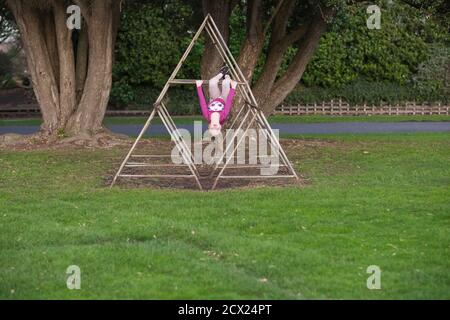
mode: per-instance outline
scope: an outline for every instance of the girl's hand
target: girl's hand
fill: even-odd
[[[196,83],[197,87],[201,87],[203,85],[203,81],[201,80],[196,80]]]
[[[231,80],[231,87],[234,89],[236,89],[238,84],[235,80]]]

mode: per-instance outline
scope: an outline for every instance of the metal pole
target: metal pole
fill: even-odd
[[[272,130],[270,125],[267,120],[267,119],[260,109],[256,112],[258,113],[258,117],[263,120],[264,123],[268,129],[267,129],[270,134],[278,147],[278,150],[281,154],[286,159],[286,163],[292,172],[293,175],[295,175],[297,180],[299,179],[297,174],[291,164],[287,156],[275,135]]]
[[[215,46],[221,56],[222,60],[226,63],[228,64],[231,69],[233,77],[237,80],[237,81],[242,82],[247,86],[247,84],[245,78],[242,79],[236,71],[236,69],[242,74],[238,66],[233,64],[233,62],[227,54],[225,50],[220,43],[220,41],[218,37],[214,31],[209,23],[206,26],[206,30],[211,39],[212,39]],[[238,89],[244,97],[244,99],[250,100],[250,97],[249,97],[247,92],[241,88],[239,87]]]
[[[201,34],[207,22],[210,18],[210,16],[207,16],[204,20],[197,32],[191,41],[189,45],[173,72],[169,79],[166,83],[157,100],[155,104],[157,105],[161,102],[167,91],[170,85],[170,81],[174,79],[178,73],[182,65],[187,57],[191,51],[195,43]]]
[[[168,122],[171,126],[173,131],[176,133],[178,141],[180,141],[183,145],[184,146],[187,153],[188,153],[192,163],[194,163],[194,159],[189,147],[186,144],[183,138],[179,132],[177,127],[176,126],[167,109],[163,103],[161,105],[161,110],[166,118]],[[194,164],[195,170],[196,168]]]
[[[170,81],[170,84],[175,84],[182,85],[187,84],[185,85],[196,84],[196,83],[197,80],[191,79],[174,79]],[[202,80],[203,82],[203,84],[209,84],[209,80]],[[245,83],[237,81],[239,85],[245,85]],[[220,83],[222,82],[221,80]]]
[[[222,44],[228,54],[228,55],[236,66],[238,71],[239,71],[240,75],[243,79],[243,80],[246,84],[246,86],[253,100],[254,101],[252,101],[255,106],[259,106],[254,96],[246,78],[245,77],[242,72],[234,57],[226,44],[226,43],[221,34],[220,31],[212,18],[210,20],[217,34],[222,42]]]
[[[246,129],[244,133],[237,143],[232,153],[233,156],[241,143],[242,141],[246,136],[248,130],[251,126],[255,119],[256,115],[253,115],[253,117]],[[215,180],[215,181],[212,187],[212,190],[214,190],[217,185],[218,181],[232,158],[228,158]]]
[[[280,152],[280,150],[284,151],[283,150],[280,144],[271,127],[264,124],[264,127],[261,126],[261,120],[259,116],[259,110],[252,110],[252,112],[254,112],[258,113],[257,123],[259,127],[262,131],[264,135],[268,140],[270,144],[276,147],[276,150],[279,157],[281,157],[282,162],[292,171],[292,173],[296,175],[295,171],[292,167],[289,160],[285,154]],[[265,131],[266,129],[269,133],[269,134]]]
[[[189,167],[190,170],[192,174],[192,176],[193,174],[198,185],[200,190],[203,190],[202,186],[197,175],[197,171],[195,165],[194,167],[195,169],[192,168],[193,165],[190,160],[192,160],[183,151],[183,146],[180,146],[179,140],[178,140],[174,137],[174,133],[170,129],[170,125],[168,124],[164,114],[159,111],[157,112],[160,116],[163,123],[166,127],[166,128],[169,132],[178,150],[181,154],[184,160]]]
[[[227,145],[225,150],[220,158],[219,162],[218,160],[216,164],[211,174],[212,175],[216,170],[225,157],[226,153],[227,154],[231,147],[232,143],[237,136],[239,132],[247,118],[250,113],[250,110],[248,110],[244,117],[244,119],[241,123],[237,130],[234,133],[231,139],[230,138],[230,143]],[[230,160],[232,155],[233,157],[233,153],[230,157]]]
[[[150,124],[156,113],[156,108],[153,108],[153,110],[144,126],[139,135],[135,141],[132,147],[128,153],[123,161],[112,182],[110,186],[112,188],[114,185],[118,177],[122,171],[124,167],[128,161],[135,148],[142,137],[147,130],[150,125]]]

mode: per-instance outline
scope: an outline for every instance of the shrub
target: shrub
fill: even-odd
[[[439,44],[434,44],[430,46],[427,60],[421,64],[420,64],[418,73],[413,78],[414,87],[421,98],[427,99],[442,100],[440,99],[450,100],[450,47]]]
[[[429,95],[419,95],[416,89],[411,85],[400,85],[395,83],[383,82],[376,82],[358,81],[353,83],[345,85],[339,88],[328,88],[314,87],[310,88],[304,87],[299,87],[288,96],[285,101],[286,104],[312,103],[316,102],[329,101],[332,99],[340,98],[353,105],[360,104],[376,104],[384,103],[395,104],[407,101],[427,102],[434,101],[448,102],[450,100],[448,96],[442,95],[431,96]]]
[[[367,14],[364,6],[349,6],[347,10],[337,17],[330,30],[323,36],[312,60],[307,67],[302,82],[307,86],[316,86],[336,88],[352,83],[359,78],[373,82],[389,82],[403,85],[409,82],[420,64],[426,59],[427,51],[427,41],[431,36],[431,25],[436,28],[432,21],[422,20],[420,12],[405,5],[389,4],[379,1],[382,11],[382,24],[380,30],[371,30],[366,27]],[[440,30],[440,34],[445,34],[445,30]]]
[[[112,102],[118,105],[126,105],[138,99],[138,91],[142,91],[142,87],[153,88],[162,88],[192,37],[191,31],[186,27],[192,15],[192,8],[178,1],[166,1],[162,4],[157,1],[141,4],[132,4],[126,7],[123,14],[118,36],[115,54],[116,59],[113,74]],[[199,61],[202,49],[197,46],[191,54],[191,59],[181,70],[180,77],[193,77],[193,73],[199,71],[199,65],[194,62]]]

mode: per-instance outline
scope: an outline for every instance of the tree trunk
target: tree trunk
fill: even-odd
[[[226,43],[228,43],[229,37],[229,22],[231,13],[236,3],[234,0],[217,0],[213,1],[209,0],[202,0],[203,10],[205,17],[209,13],[213,18]],[[205,47],[201,63],[201,74],[203,79],[209,79],[216,75],[224,63],[212,40],[209,36],[206,36]]]
[[[14,16],[22,36],[23,45],[27,58],[28,67],[31,77],[36,98],[40,106],[44,122],[41,129],[44,133],[50,135],[57,130],[60,126],[57,109],[59,109],[59,91],[56,83],[52,64],[49,55],[49,51],[46,45],[46,38],[42,21],[42,17],[37,10],[34,10],[26,1],[20,0],[8,0],[8,4]]]
[[[79,134],[92,135],[102,130],[102,123],[109,99],[109,95],[112,82],[113,44],[115,40],[115,36],[113,32],[116,28],[113,24],[115,18],[110,6],[116,7],[115,3],[110,5],[109,1],[94,1],[91,6],[91,17],[96,17],[88,20],[89,55],[88,70],[83,93],[78,108],[69,120],[67,127],[68,132],[72,135]]]
[[[262,0],[249,0],[247,5],[246,22],[246,37],[240,48],[240,53],[237,62],[246,80],[248,80],[250,84],[253,77],[253,75],[258,59],[264,47],[264,39],[265,35],[262,18],[263,12],[263,5]],[[244,105],[245,101],[245,97],[240,94],[238,94],[235,99],[234,108],[232,109],[229,123],[232,123],[235,118]],[[251,103],[251,100],[246,102]]]
[[[88,49],[89,51],[88,42],[88,38],[87,27],[84,23],[82,29],[78,31],[78,35],[76,53],[76,70],[75,74],[76,80],[76,98],[77,104],[80,102],[84,88],[86,78],[87,74],[88,62]]]
[[[247,32],[246,37],[241,47],[239,56],[237,61],[246,79],[251,80],[259,57],[264,47],[264,32],[262,18],[262,0],[249,0],[247,7]]]
[[[57,1],[54,4],[54,13],[56,30],[57,47],[59,55],[59,91],[60,95],[59,118],[62,127],[65,127],[68,120],[76,108],[75,75],[75,64],[72,37],[72,31],[66,27],[60,27],[66,24],[66,7],[63,2]]]
[[[299,46],[298,51],[284,75],[274,83],[269,95],[264,99],[260,99],[260,106],[266,115],[272,114],[276,107],[281,104],[290,92],[297,86],[301,79],[305,70],[313,55],[322,35],[327,30],[327,23],[324,18],[334,12],[330,9],[326,9],[323,13],[321,12],[317,13],[312,19],[313,23],[310,24]]]
[[[288,23],[293,11],[295,5],[295,1],[284,1],[279,9],[279,10],[273,20],[273,26],[267,55],[263,70],[256,83],[253,89],[253,91],[259,102],[265,101],[270,95],[271,90],[277,77],[280,68],[287,50],[292,43],[300,38],[304,32],[293,33],[288,36],[286,35]]]
[[[56,35],[55,28],[55,23],[52,12],[50,12],[43,18],[43,24],[45,40],[45,44],[47,48],[50,59],[51,64],[56,83],[59,83],[59,64],[58,51]]]
[[[33,2],[22,0],[8,0],[8,5],[13,13],[21,34],[23,42],[34,90],[42,112],[44,122],[41,131],[51,136],[56,137],[62,132],[71,136],[82,136],[87,139],[103,131],[102,124],[108,103],[112,80],[112,69],[115,40],[119,22],[121,1],[103,0],[90,1],[86,0],[72,0],[80,7],[84,18],[83,29],[79,31],[77,50],[74,50],[73,32],[67,28],[66,23],[68,17],[66,13],[68,2],[64,0],[49,0],[45,2]]]

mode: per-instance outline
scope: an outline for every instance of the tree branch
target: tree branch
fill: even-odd
[[[303,40],[300,45],[298,51],[284,75],[275,82],[269,96],[263,103],[263,109],[268,114],[272,112],[275,107],[284,100],[288,93],[293,90],[300,80],[320,40],[321,36],[325,31],[327,27],[327,22],[324,18],[334,13],[333,8],[326,8],[321,12],[316,12],[311,21],[313,22],[303,31],[304,35]],[[298,28],[298,33],[301,33]]]
[[[286,34],[286,32],[289,20],[292,16],[296,1],[286,1],[280,8],[274,20],[271,38],[270,41],[270,47],[277,46]]]
[[[281,45],[284,47],[288,47],[293,44],[297,41],[301,39],[305,34],[308,29],[310,22],[303,24],[289,34],[284,37],[281,41]]]
[[[284,2],[284,0],[279,0],[279,1],[267,23],[263,33],[266,35],[271,25],[275,18],[278,14],[278,13],[282,6]]]
[[[247,9],[247,35],[249,39],[253,39],[257,37],[263,32],[262,27],[262,0],[249,0],[248,6]]]

